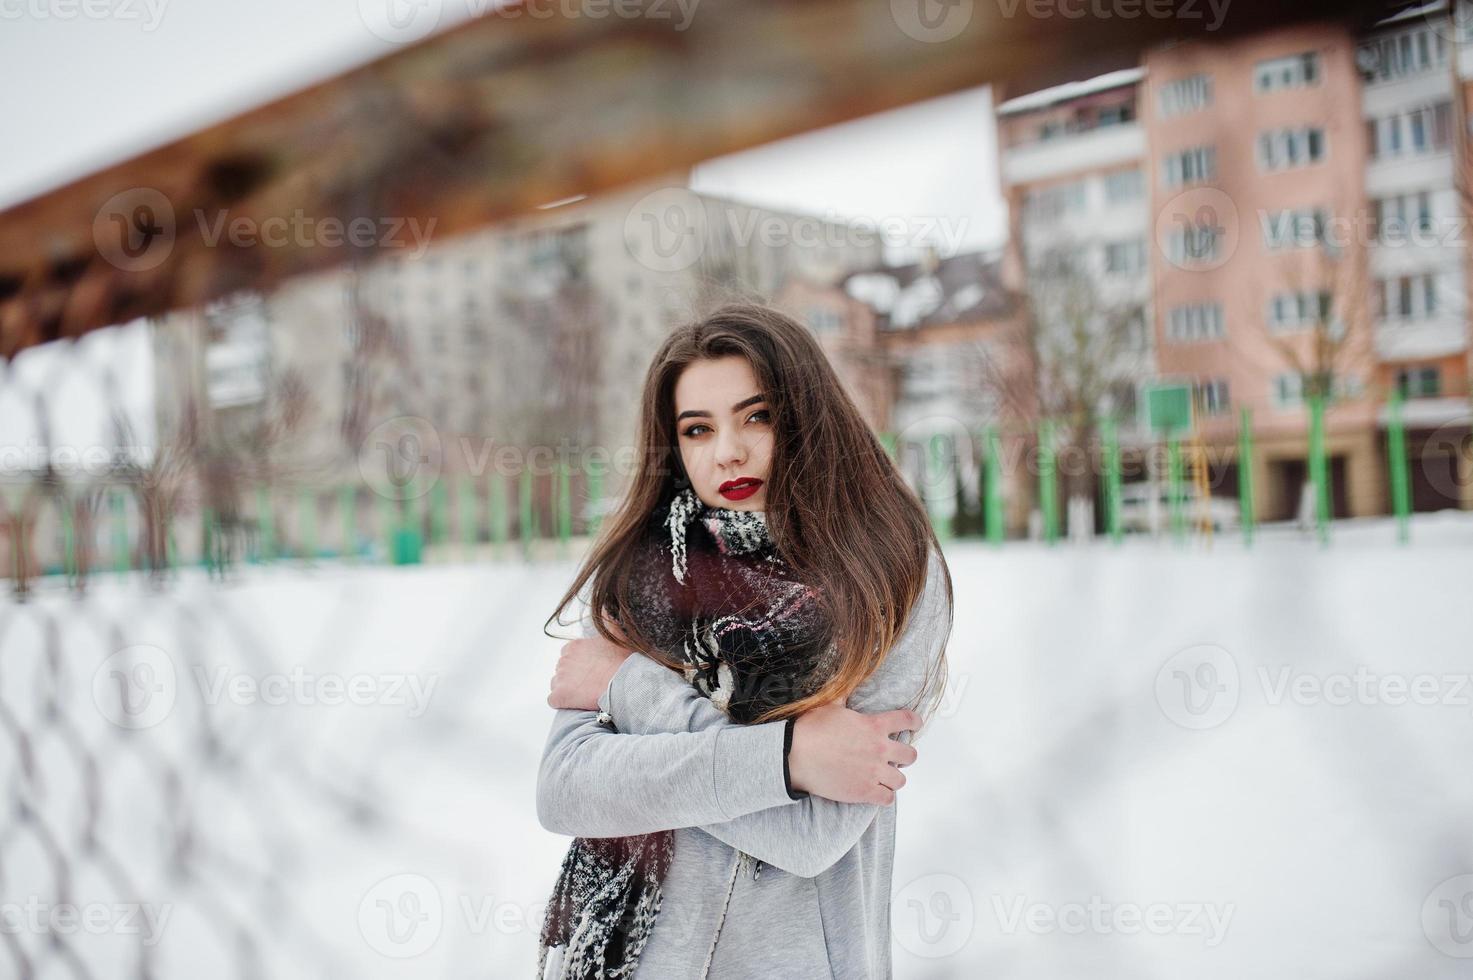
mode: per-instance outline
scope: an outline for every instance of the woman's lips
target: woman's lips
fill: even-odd
[[[722,484],[718,492],[724,497],[731,500],[739,500],[747,498],[758,491],[764,482],[753,478],[740,478]]]

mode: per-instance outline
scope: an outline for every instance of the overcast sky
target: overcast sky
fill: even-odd
[[[471,5],[489,0],[167,0],[0,0],[0,80],[7,95],[0,104],[0,209],[399,48],[396,40],[449,28],[471,16]],[[870,220],[889,230],[899,251],[927,240],[949,253],[999,244],[1004,233],[1003,205],[998,196],[989,93],[978,88],[706,162],[691,173],[694,189],[826,217]],[[89,342],[89,355],[146,370],[141,329]],[[50,373],[47,352],[37,351],[15,364],[22,376],[38,379]],[[0,394],[12,421],[0,427],[0,442],[16,445],[16,385]],[[433,15],[398,28],[383,19],[391,1],[398,11]],[[146,406],[146,390],[122,392],[127,401]],[[102,10],[109,16],[83,17],[83,9]]]

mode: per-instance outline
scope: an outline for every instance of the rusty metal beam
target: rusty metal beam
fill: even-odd
[[[1217,30],[1210,30],[1205,0],[700,0],[685,29],[671,0],[579,0],[577,16],[531,17],[567,6],[540,4],[516,19],[493,14],[69,184],[0,214],[0,356],[9,357],[26,346],[200,303],[245,287],[267,291],[285,279],[393,250],[392,222],[416,221],[436,241],[529,212],[540,204],[578,194],[592,194],[780,138],[988,82],[1009,82],[1010,93],[1132,60],[1142,47],[1181,37],[1227,37],[1310,18],[1365,19],[1396,0],[1233,0]],[[210,236],[234,222],[247,231],[238,241]],[[1173,16],[1124,16],[1127,10],[1170,10]],[[589,15],[593,9],[637,11],[640,16]]]

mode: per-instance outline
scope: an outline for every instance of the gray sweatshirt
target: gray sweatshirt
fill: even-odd
[[[732,721],[679,675],[639,654],[627,657],[598,703],[613,716],[616,732],[598,724],[596,711],[557,709],[539,766],[537,816],[546,830],[570,836],[607,837],[675,830],[674,856],[663,881],[661,908],[634,975],[635,980],[767,980],[775,978],[858,980],[891,977],[890,900],[897,805],[840,803],[809,794],[795,801],[786,790],[783,767],[784,720],[746,726]],[[932,548],[927,583],[905,630],[879,667],[848,699],[848,706],[866,714],[915,705],[928,669],[940,655],[947,613],[940,555]],[[552,949],[544,980],[558,980],[562,950]],[[585,608],[584,636],[594,633]],[[754,879],[752,858],[765,862]],[[892,736],[911,743],[909,732]]]

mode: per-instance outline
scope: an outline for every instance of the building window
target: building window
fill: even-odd
[[[1327,242],[1328,214],[1323,208],[1307,209],[1290,209],[1260,212],[1260,216],[1265,246],[1270,249],[1280,249],[1294,247],[1310,247]]]
[[[1273,401],[1278,408],[1289,408],[1301,404],[1303,400],[1303,378],[1298,372],[1278,374],[1274,379],[1273,386]]]
[[[1086,204],[1086,189],[1083,181],[1076,181],[1027,192],[1023,207],[1030,220],[1052,221],[1083,210]]]
[[[1427,27],[1421,27],[1413,31],[1384,36],[1360,43],[1356,55],[1357,64],[1365,81],[1369,83],[1386,82],[1435,70],[1446,66],[1446,42],[1441,33]]]
[[[1214,302],[1183,305],[1172,308],[1167,314],[1166,339],[1175,343],[1189,343],[1224,339],[1225,334],[1223,314],[1221,304]]]
[[[1377,199],[1372,202],[1371,233],[1376,241],[1382,243],[1404,242],[1412,231],[1426,232],[1432,229],[1432,220],[1429,191],[1422,190]]]
[[[1317,127],[1297,127],[1262,132],[1258,138],[1258,160],[1260,169],[1269,172],[1314,164],[1323,161],[1325,154],[1325,144],[1324,129]]]
[[[1367,142],[1370,156],[1374,161],[1406,155],[1411,156],[1447,151],[1450,147],[1452,114],[1450,102],[1444,101],[1409,111],[1366,120]]]
[[[1201,110],[1210,105],[1212,101],[1212,88],[1210,75],[1199,73],[1166,83],[1159,89],[1158,102],[1159,114],[1161,118],[1169,118]]]
[[[1397,375],[1397,388],[1405,398],[1428,398],[1439,397],[1441,393],[1441,375],[1440,368],[1436,366],[1419,366],[1399,369]]]
[[[1413,275],[1396,276],[1376,280],[1373,296],[1376,304],[1376,313],[1379,318],[1387,320],[1417,320],[1429,318],[1437,313],[1439,307],[1437,273],[1422,273]]]
[[[1224,414],[1229,411],[1230,403],[1228,384],[1227,379],[1217,378],[1194,381],[1193,395],[1197,411],[1200,415],[1212,416]]]
[[[807,318],[811,331],[816,334],[826,334],[837,333],[841,330],[843,321],[842,315],[837,311],[829,308],[816,306],[808,309]]]
[[[1108,273],[1119,275],[1132,275],[1142,273],[1145,267],[1145,245],[1142,239],[1137,238],[1119,242],[1105,243],[1105,268]]]
[[[1108,173],[1104,178],[1104,193],[1107,204],[1115,204],[1138,200],[1144,197],[1144,180],[1142,172],[1136,168]]]
[[[1317,84],[1321,76],[1318,52],[1305,52],[1299,54],[1262,61],[1255,66],[1255,91],[1263,93],[1304,87]]]
[[[1169,235],[1167,243],[1167,259],[1176,265],[1185,268],[1212,263],[1219,259],[1223,229],[1206,223],[1199,223],[1176,228]]]
[[[1167,187],[1171,188],[1201,183],[1216,179],[1215,146],[1198,146],[1167,156],[1163,161],[1163,179]]]
[[[1295,291],[1276,293],[1269,301],[1266,318],[1269,329],[1277,334],[1329,323],[1333,304],[1332,294],[1326,290],[1313,291]]]

